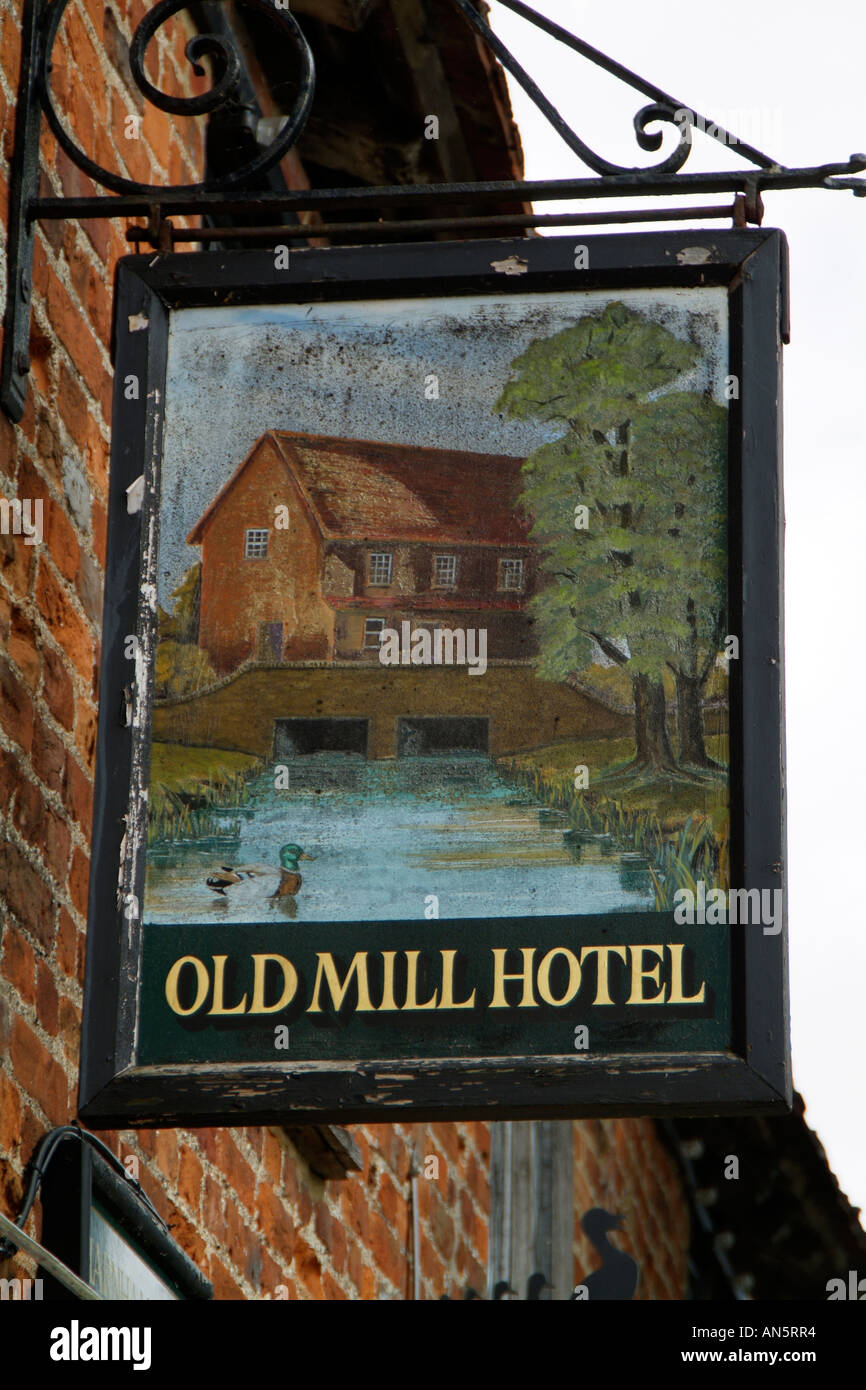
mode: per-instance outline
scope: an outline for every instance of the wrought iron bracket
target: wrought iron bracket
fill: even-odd
[[[51,54],[69,0],[25,0],[14,150],[11,168],[6,297],[0,403],[11,420],[20,420],[25,408],[28,377],[34,232],[38,221],[144,217],[146,224],[128,229],[128,239],[164,251],[181,242],[306,239],[311,229],[302,225],[262,225],[262,216],[315,211],[325,218],[314,230],[317,237],[360,240],[390,236],[562,226],[731,218],[736,226],[762,222],[762,192],[772,189],[814,188],[847,189],[866,197],[866,155],[854,154],[845,162],[802,168],[786,167],[517,0],[497,1],[647,99],[632,120],[637,144],[645,153],[663,150],[663,132],[649,127],[667,124],[679,133],[675,148],[650,167],[616,165],[592,149],[571,127],[486,22],[472,0],[438,0],[457,9],[595,177],[535,182],[507,181],[261,193],[251,187],[292,149],[301,135],[314,98],[314,60],[301,28],[282,0],[244,0],[268,18],[294,50],[300,69],[293,109],[271,125],[275,132],[270,142],[243,165],[215,180],[180,186],[144,185],[98,165],[70,136],[51,93]],[[204,55],[212,60],[214,83],[209,91],[191,98],[169,97],[151,85],[143,67],[147,46],[161,25],[189,6],[190,0],[159,0],[138,24],[129,49],[131,77],[146,100],[173,115],[202,115],[241,107],[242,62],[225,31],[194,36],[187,44],[186,55],[199,76]],[[724,192],[734,194],[733,203],[663,208],[641,205],[635,209],[550,214],[485,212],[489,203],[599,200],[627,196],[639,199]],[[39,151],[43,116],[66,155],[108,195],[60,198],[39,196]],[[696,132],[723,144],[745,162],[743,170],[683,174]],[[250,217],[257,225],[184,229],[171,225],[169,214]],[[475,215],[429,216],[428,209],[450,206],[479,208]],[[328,215],[356,209],[358,220],[328,223]],[[381,221],[382,212],[409,209],[414,215]]]

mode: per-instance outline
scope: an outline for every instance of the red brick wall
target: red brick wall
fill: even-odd
[[[36,229],[31,385],[24,417],[16,427],[0,414],[0,495],[44,501],[44,541],[28,547],[21,536],[0,536],[0,1207],[9,1215],[20,1209],[25,1165],[45,1131],[75,1117],[86,917],[112,380],[108,351],[113,267],[127,248],[121,223],[47,224]],[[225,1298],[412,1298],[418,1259],[420,1297],[459,1296],[467,1284],[483,1292],[487,1277],[489,1132],[483,1123],[356,1127],[364,1168],[342,1182],[321,1182],[282,1133],[271,1129],[129,1132],[103,1136],[117,1154],[137,1157],[141,1182],[175,1235]],[[74,0],[55,54],[54,90],[87,152],[139,179],[175,183],[196,176],[202,134],[148,106],[125,83],[117,29],[128,35],[147,7],[137,0],[111,7]],[[647,1273],[644,1296],[673,1297],[683,1288],[685,1210],[676,1180],[649,1122],[592,1124],[576,1129],[577,1207],[624,1204],[632,1240]],[[20,3],[0,0],[0,127],[4,132],[0,179],[0,252],[5,253],[5,206],[19,55]],[[175,20],[151,44],[150,72],[157,85],[189,91],[191,73],[182,51],[188,32]],[[83,194],[91,188],[46,132],[42,140],[42,185],[46,193]],[[140,141],[124,139],[124,121],[131,112],[143,116]],[[0,1278],[33,1272],[28,1259],[0,1263]],[[650,1271],[647,1257],[664,1245],[665,1263]],[[586,1272],[586,1251],[577,1243],[576,1273]],[[39,1236],[38,1202],[27,1229]],[[654,1220],[654,1203],[668,1215]]]

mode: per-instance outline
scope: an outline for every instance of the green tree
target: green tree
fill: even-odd
[[[155,694],[157,698],[180,698],[196,694],[216,681],[217,677],[204,651],[192,644],[184,644],[168,640],[163,640],[158,643],[155,665]]]
[[[669,582],[664,596],[673,616],[678,619],[673,629],[674,650],[666,662],[675,676],[679,763],[705,769],[718,767],[706,752],[702,706],[705,690],[725,634],[727,603],[727,493],[726,478],[727,416],[724,408],[712,400],[694,393],[673,392],[652,402],[636,416],[633,428],[634,452],[641,459],[661,461],[662,471],[654,480],[654,489],[661,495],[663,512],[657,517]]]
[[[703,673],[702,644],[711,646],[718,626],[719,593],[709,574],[708,558],[720,551],[724,578],[724,539],[715,534],[724,501],[710,514],[718,473],[717,431],[725,412],[696,393],[673,390],[678,379],[696,366],[700,350],[617,302],[530,348],[512,364],[515,373],[496,406],[517,418],[536,418],[560,432],[526,459],[522,500],[541,552],[543,585],[532,604],[541,646],[540,675],[559,680],[592,660],[596,647],[630,673],[634,699],[636,752],[632,770],[673,772],[676,766],[669,739],[662,675],[667,663],[683,691]],[[575,525],[575,504],[586,507],[586,527]],[[701,532],[701,518],[714,534],[710,539]]]
[[[159,637],[155,666],[155,694],[157,698],[175,698],[194,694],[218,679],[205,653],[197,646],[201,583],[201,564],[197,563],[188,569],[181,583],[170,595],[175,601],[171,614],[160,606],[158,610],[158,629]]]
[[[201,562],[196,562],[186,572],[181,582],[172,592],[171,597],[175,600],[171,615],[160,609],[159,616],[159,630],[160,640],[174,641],[183,644],[195,644],[198,639],[201,586]]]

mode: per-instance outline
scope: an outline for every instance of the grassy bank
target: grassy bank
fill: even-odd
[[[226,825],[222,810],[242,806],[248,799],[248,781],[262,769],[263,761],[249,754],[163,742],[154,742],[151,751],[148,842],[186,840],[233,833]],[[235,822],[234,833],[239,833],[240,822]]]
[[[538,770],[546,781],[553,783],[566,779],[571,784],[576,766],[583,765],[588,768],[590,789],[605,796],[605,779],[627,765],[634,757],[635,744],[631,737],[569,740],[526,751],[507,759],[508,766],[519,770]],[[655,812],[665,827],[672,830],[681,826],[696,813],[705,816],[721,830],[728,819],[728,791],[725,782],[703,785],[666,781],[662,776],[649,783],[641,783],[625,788],[618,787],[614,795],[626,810]],[[707,753],[724,766],[728,760],[728,740],[726,735],[711,735],[706,738]]]
[[[574,834],[607,835],[619,850],[645,856],[654,886],[657,910],[671,910],[675,892],[683,887],[695,892],[698,879],[709,887],[729,887],[728,794],[726,785],[686,787],[656,783],[616,797],[604,795],[602,770],[625,764],[633,755],[634,744],[627,739],[553,745],[497,762],[503,773],[524,786],[541,805],[563,811]],[[574,768],[582,764],[588,766],[601,789],[582,791],[574,788]],[[724,739],[708,739],[709,754],[721,760],[726,751]]]

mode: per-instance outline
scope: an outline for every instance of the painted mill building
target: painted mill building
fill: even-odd
[[[637,1299],[825,1298],[826,1281],[866,1262],[862,1232],[799,1108],[789,1118],[499,1123],[401,1122],[377,1125],[103,1131],[111,1163],[151,1202],[176,1248],[217,1300],[438,1299],[490,1294],[505,1282],[516,1297],[562,1298],[604,1258],[585,1214],[599,1206],[623,1218],[614,1241],[638,1263]],[[32,1160],[47,1133],[75,1122],[88,882],[112,388],[110,347],[113,267],[129,249],[123,220],[39,225],[36,231],[29,390],[21,421],[0,417],[0,494],[44,502],[44,539],[30,546],[22,535],[0,533],[0,1211],[47,1239],[41,1193],[31,1188]],[[523,168],[503,73],[452,6],[425,0],[292,0],[319,70],[316,109],[298,146],[269,177],[269,186],[292,188],[516,178]],[[180,124],[144,102],[129,73],[129,40],[146,7],[138,0],[70,0],[55,52],[55,79],[81,143],[134,179],[180,184],[230,161],[244,125],[228,134],[217,120]],[[333,546],[329,585],[314,600],[333,650],[347,657],[362,650],[380,613],[416,612],[420,590],[433,595],[437,561],[414,532],[374,538],[378,550],[318,504],[315,523]],[[286,60],[256,14],[235,8],[224,19],[241,55],[249,111],[265,120],[279,115]],[[7,197],[20,57],[21,3],[0,0],[0,255],[8,247]],[[181,93],[203,89],[183,51],[202,15],[193,5],[154,35],[154,71]],[[530,560],[523,535],[488,536],[498,560],[484,580],[489,610],[516,631],[522,603],[500,579],[500,561]],[[40,148],[42,185],[48,192],[85,195],[94,188],[46,130]],[[437,573],[455,584],[447,596],[449,615],[479,549],[456,530]],[[262,612],[263,638],[282,659],[298,639],[283,612]],[[24,1280],[36,1272],[28,1255],[0,1260],[0,1279]],[[212,650],[216,663],[229,666],[259,634],[238,628],[236,648]],[[220,522],[215,511],[199,523],[207,583],[209,529]],[[726,1157],[740,1154],[741,1181],[725,1181]],[[261,447],[281,467],[283,442],[270,436]],[[439,113],[440,139],[424,139],[425,116]],[[387,574],[373,555],[393,554],[390,586],[372,583]],[[139,139],[123,139],[128,114],[140,115]],[[401,585],[418,586],[405,609]],[[366,460],[380,479],[391,466]]]
[[[188,545],[202,548],[198,643],[217,672],[224,674],[254,656],[277,663],[304,660],[378,660],[382,630],[410,620],[413,628],[486,628],[489,659],[528,659],[536,651],[526,605],[536,581],[535,547],[528,538],[528,526],[517,519],[521,459],[378,442],[303,435],[274,430],[260,438],[187,536]]]
[[[537,553],[519,507],[522,458],[271,430],[258,440],[186,536],[191,555],[199,552],[196,641],[217,678],[196,694],[159,700],[154,713],[154,733],[266,757],[280,756],[289,738],[304,749],[337,748],[387,760],[405,751],[468,750],[507,755],[544,741],[581,735],[627,734],[629,716],[563,684],[537,681],[532,661],[536,648],[529,602],[538,585]],[[466,643],[473,651],[483,631],[485,680],[466,680]],[[382,666],[382,640],[393,632],[404,645],[398,669]],[[409,646],[419,633],[427,634],[430,663],[413,663]]]

